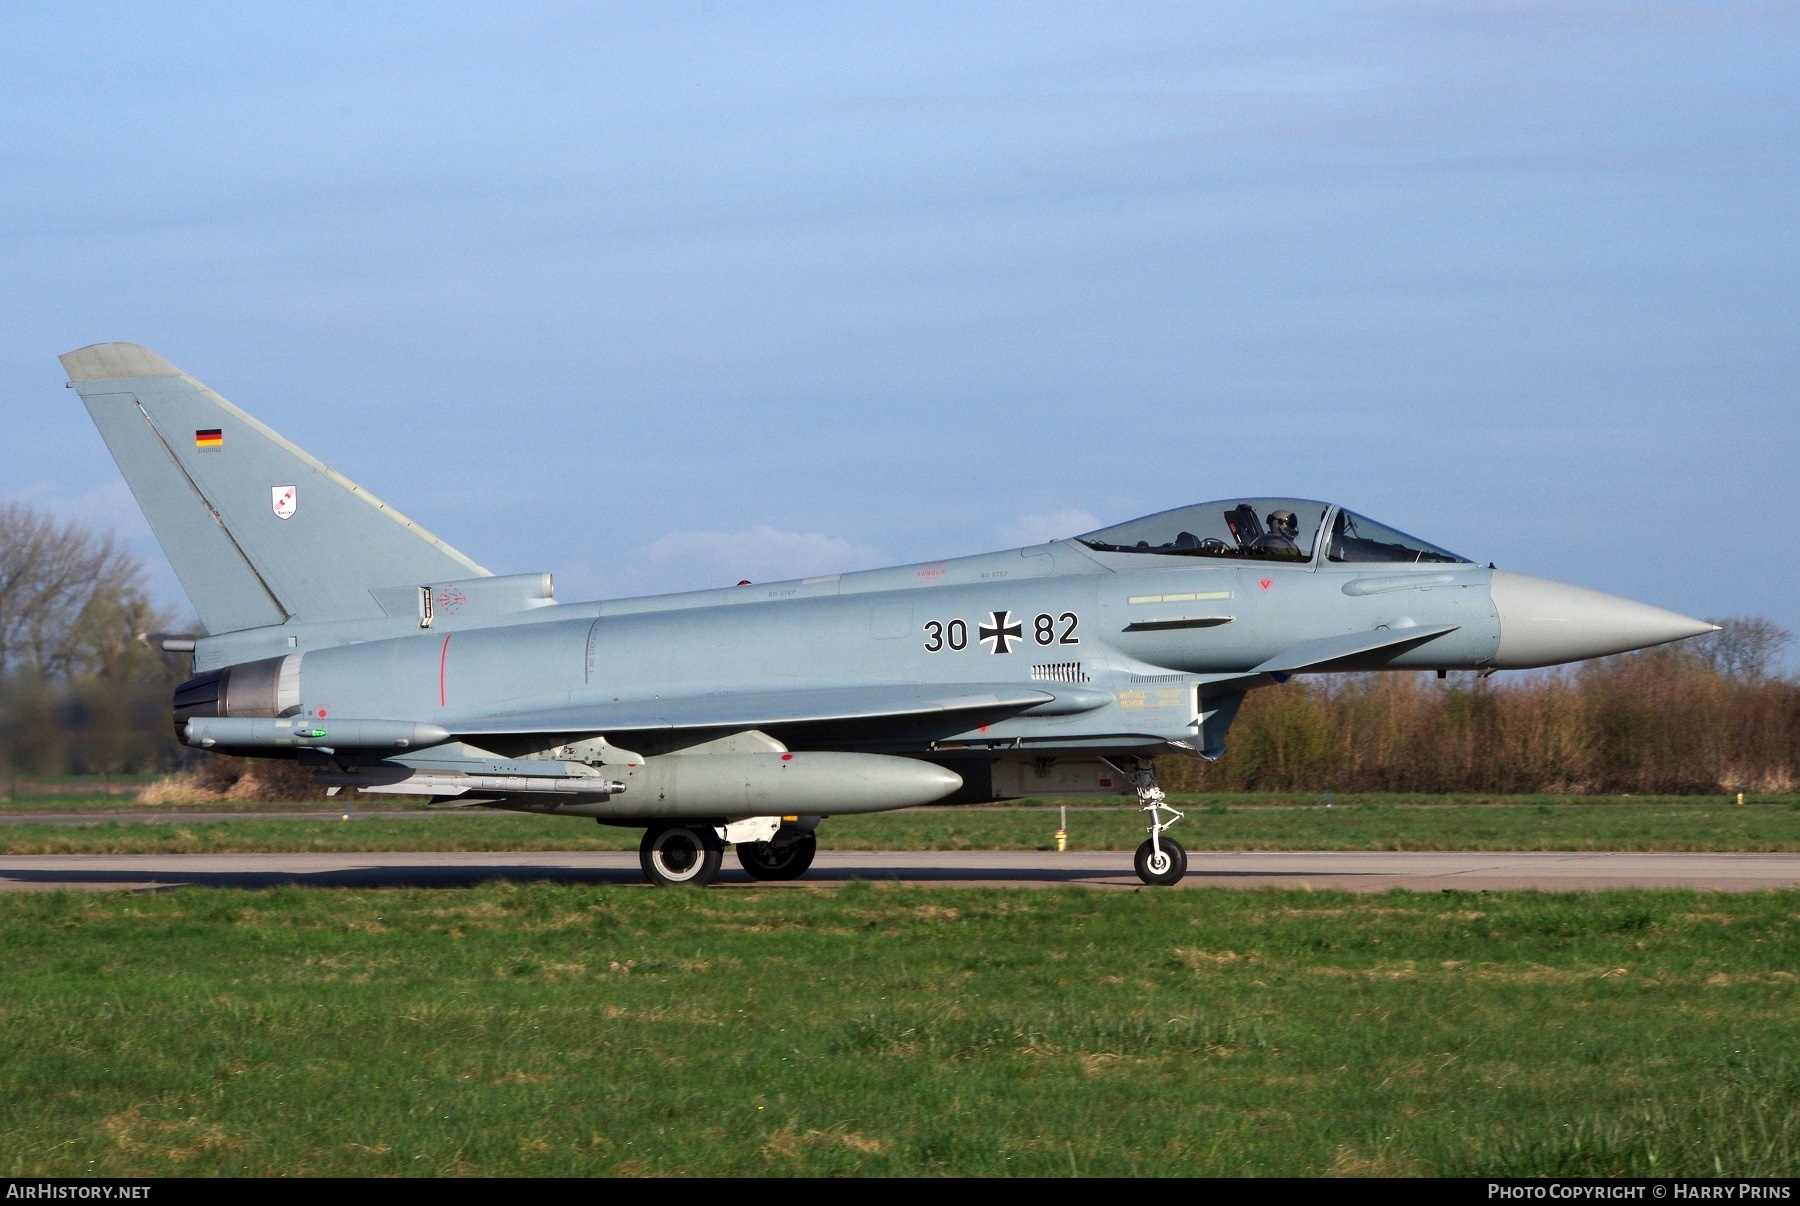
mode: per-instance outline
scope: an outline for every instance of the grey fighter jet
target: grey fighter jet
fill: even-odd
[[[791,880],[811,865],[821,819],[921,805],[1091,793],[1135,795],[1149,820],[1135,869],[1147,884],[1175,884],[1187,867],[1151,758],[1170,752],[1217,759],[1246,693],[1302,675],[1351,670],[1470,671],[1540,667],[1655,645],[1711,631],[1712,625],[1622,598],[1481,565],[1332,503],[1286,498],[1231,499],[1178,508],[1052,543],[922,564],[645,598],[559,605],[548,573],[495,576],[147,349],[100,343],[60,357],[209,634],[163,639],[164,649],[192,652],[194,676],[174,694],[174,729],[190,746],[299,761],[331,788],[576,817],[643,829],[641,867],[655,885],[710,883],[729,843],[751,877]]]

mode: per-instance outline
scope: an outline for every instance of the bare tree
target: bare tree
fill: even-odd
[[[1773,676],[1778,658],[1793,638],[1791,633],[1768,620],[1758,617],[1728,617],[1709,621],[1720,626],[1721,630],[1692,642],[1692,652],[1717,674],[1738,681],[1759,681]]]
[[[148,602],[143,564],[116,546],[111,536],[98,536],[74,522],[62,523],[27,504],[0,504],[0,676],[22,673],[58,679],[86,673],[117,676],[128,672],[136,635],[167,622]]]
[[[22,504],[0,505],[0,774],[9,786],[15,774],[109,773],[166,766],[176,751],[167,728],[168,693],[183,674],[183,661],[151,648],[141,635],[170,627],[170,616],[149,602],[143,566],[108,539]]]

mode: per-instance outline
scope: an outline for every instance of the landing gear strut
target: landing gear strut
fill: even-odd
[[[1140,879],[1147,885],[1172,886],[1184,878],[1187,868],[1187,855],[1183,845],[1165,833],[1172,825],[1183,818],[1184,814],[1167,805],[1165,795],[1158,785],[1153,762],[1145,757],[1112,764],[1133,782],[1141,808],[1149,814],[1148,839],[1136,850],[1134,868]]]

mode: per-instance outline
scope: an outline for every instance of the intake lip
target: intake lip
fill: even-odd
[[[1526,669],[1571,662],[1649,647],[1718,630],[1715,625],[1635,601],[1555,581],[1495,569],[1489,591],[1500,621],[1500,638],[1494,664],[1499,669]]]

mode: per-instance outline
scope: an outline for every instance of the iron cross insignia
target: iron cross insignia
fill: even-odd
[[[991,643],[990,652],[994,654],[1005,654],[1010,652],[1009,639],[1023,641],[1022,623],[1010,621],[1010,610],[991,613],[991,624],[982,624],[978,630],[979,639],[984,643]]]

